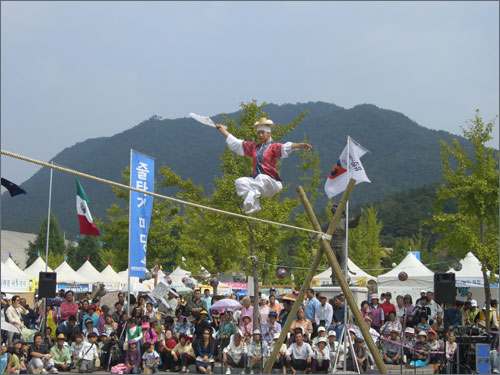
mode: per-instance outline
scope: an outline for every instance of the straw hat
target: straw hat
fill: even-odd
[[[273,121],[264,117],[261,117],[258,121],[254,123],[253,128],[258,130],[259,125],[260,126],[264,126],[270,128],[274,127],[275,125]]]

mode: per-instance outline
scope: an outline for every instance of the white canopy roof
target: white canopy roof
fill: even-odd
[[[109,263],[105,268],[100,274],[101,280],[102,282],[115,283],[120,282],[118,283],[123,283],[122,279],[119,275],[112,267]]]
[[[71,267],[66,261],[62,262],[55,270],[57,274],[57,283],[67,283],[88,284],[100,281],[99,279],[95,280],[90,280],[80,275],[75,271]]]
[[[470,251],[460,262],[462,267],[460,271],[455,271],[452,267],[446,272],[451,273],[455,273],[456,286],[458,287],[465,286],[463,287],[472,286],[484,286],[484,280],[481,267],[483,267],[481,263],[475,255]],[[488,276],[490,274],[488,270]]]
[[[434,286],[434,273],[430,270],[417,259],[414,254],[408,253],[401,263],[387,273],[378,276],[377,280],[379,293],[389,291],[394,294],[410,294],[414,299],[418,297],[420,290],[433,290]],[[406,272],[409,278],[405,281],[400,281],[398,277],[399,273],[403,271]]]
[[[46,271],[45,267],[46,265],[43,259],[39,256],[35,261],[35,262],[25,269],[24,272],[29,275],[34,279],[38,279],[39,277],[39,272],[44,272]],[[48,272],[53,272],[53,270],[49,267],[48,266],[47,271]]]
[[[93,282],[97,282],[102,281],[101,277],[101,273],[91,264],[89,260],[86,260],[84,264],[76,271],[79,275],[86,279],[91,280],[93,280]]]
[[[1,290],[4,292],[10,292],[14,293],[19,292],[26,292],[28,288],[28,282],[31,277],[18,268],[13,261],[9,258],[6,262],[1,262]]]
[[[178,265],[175,270],[171,273],[170,272],[170,276],[172,280],[172,286],[180,286],[185,284],[182,281],[183,278],[186,277],[190,278],[195,284],[196,282],[197,281],[193,279],[189,276],[191,276],[191,272],[181,269]]]
[[[128,284],[128,269],[125,270],[117,273],[121,279],[121,282],[125,284]],[[132,275],[131,280],[132,285],[135,282],[139,283],[139,278],[137,277],[133,277]]]
[[[376,280],[376,278],[370,275],[357,266],[357,265],[348,258],[348,263],[349,275],[351,278],[351,280],[356,280],[365,279],[366,281],[371,280]],[[313,277],[313,281],[317,281],[317,284],[321,286],[321,281],[330,281],[331,279],[332,270],[331,267]]]

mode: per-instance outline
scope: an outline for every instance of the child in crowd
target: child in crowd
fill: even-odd
[[[125,364],[127,367],[126,374],[140,374],[141,358],[139,349],[137,343],[135,339],[131,339],[128,343],[128,349],[125,356]]]
[[[158,353],[154,350],[154,346],[150,343],[146,342],[143,346],[145,352],[142,357],[142,364],[145,374],[155,374],[158,370],[158,366],[160,361],[160,357]]]
[[[83,343],[83,345],[80,356],[81,360],[79,366],[78,373],[90,373],[94,371],[94,360],[99,357],[97,342],[97,334],[93,332],[88,334],[87,341]]]

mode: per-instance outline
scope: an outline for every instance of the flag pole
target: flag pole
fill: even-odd
[[[131,281],[130,270],[131,272],[130,266],[131,268],[130,250],[131,246],[130,240],[131,226],[131,209],[132,209],[131,205],[132,199],[131,194],[132,196],[132,191],[129,191],[129,230],[128,257],[128,286],[127,307],[127,315],[130,316],[130,292],[131,286],[130,288]],[[132,181],[132,170],[131,172],[132,166],[132,149],[130,149],[130,168],[129,185],[131,185]]]
[[[344,276],[347,283],[349,286],[348,277],[348,254],[349,224],[348,226],[349,220],[349,197],[346,202],[345,213],[346,220],[345,221],[345,230],[346,234],[345,249],[345,255]],[[347,174],[346,181],[349,181],[350,177],[349,178],[350,166],[350,137],[348,134],[347,139]],[[346,327],[348,320],[348,305],[344,303],[344,327]],[[344,372],[347,370],[346,365],[347,361],[344,361],[343,365],[344,367]],[[344,343],[344,348],[346,348],[345,341]],[[344,336],[347,338],[348,334]]]
[[[51,167],[50,171],[49,188],[48,213],[47,228],[46,238],[45,267],[45,272],[48,272],[48,264],[49,242],[50,227],[51,207],[51,201],[52,185],[53,173],[53,169]],[[43,332],[45,336],[47,324],[47,297],[45,297],[44,302],[44,319]],[[51,164],[53,164],[52,161]]]

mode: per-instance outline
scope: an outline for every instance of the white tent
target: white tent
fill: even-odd
[[[101,278],[101,281],[105,283],[123,283],[123,280],[119,275],[112,267],[109,263],[105,268],[100,274]]]
[[[39,276],[39,272],[44,272],[46,271],[45,266],[46,268],[46,265],[43,259],[39,256],[38,257],[33,264],[32,264],[24,270],[24,272],[33,278],[38,280]],[[47,272],[53,272],[53,270],[49,267],[47,267]]]
[[[22,271],[17,266],[10,257],[6,261],[1,263],[1,288],[2,292],[9,292],[14,293],[19,292],[27,292],[29,283],[30,276]]]
[[[121,279],[121,283],[124,284],[128,284],[128,269],[120,272],[118,272],[118,274]],[[131,276],[131,284],[135,283],[136,281],[137,283],[139,282],[139,278],[137,277]]]
[[[376,281],[377,279],[365,272],[349,259],[348,258],[348,263],[349,275],[351,279],[351,284],[354,284],[358,286],[366,286],[366,283],[370,280]],[[331,267],[324,271],[319,274],[314,276],[312,280],[312,285],[315,286],[331,285],[331,278],[332,272]]]
[[[414,301],[419,295],[421,290],[433,290],[434,286],[434,273],[430,270],[417,259],[414,254],[408,252],[408,254],[403,260],[403,261],[390,271],[377,277],[378,289],[379,293],[390,291],[394,297],[397,295],[403,295],[407,294],[411,295]],[[405,281],[400,281],[398,277],[399,273],[405,271],[409,278]]]
[[[455,273],[455,281],[456,287],[484,287],[484,280],[481,267],[482,267],[481,263],[473,253],[469,252],[465,257],[465,258],[460,261],[461,267],[460,271],[455,271],[452,267],[446,272],[450,273]],[[488,271],[488,276],[490,274]]]
[[[101,273],[91,264],[89,260],[86,260],[84,264],[76,271],[79,275],[88,280],[92,280],[95,282],[102,282],[101,275]]]
[[[172,280],[172,286],[179,286],[184,285],[183,281],[181,280],[185,277],[189,277],[187,278],[191,279],[196,285],[197,281],[191,278],[191,272],[181,269],[178,265],[175,270],[171,273],[170,272],[170,276]]]
[[[53,271],[57,273],[57,283],[63,283],[86,284],[91,284],[100,280],[98,279],[96,280],[88,279],[80,275],[75,271],[71,267],[65,260]]]

